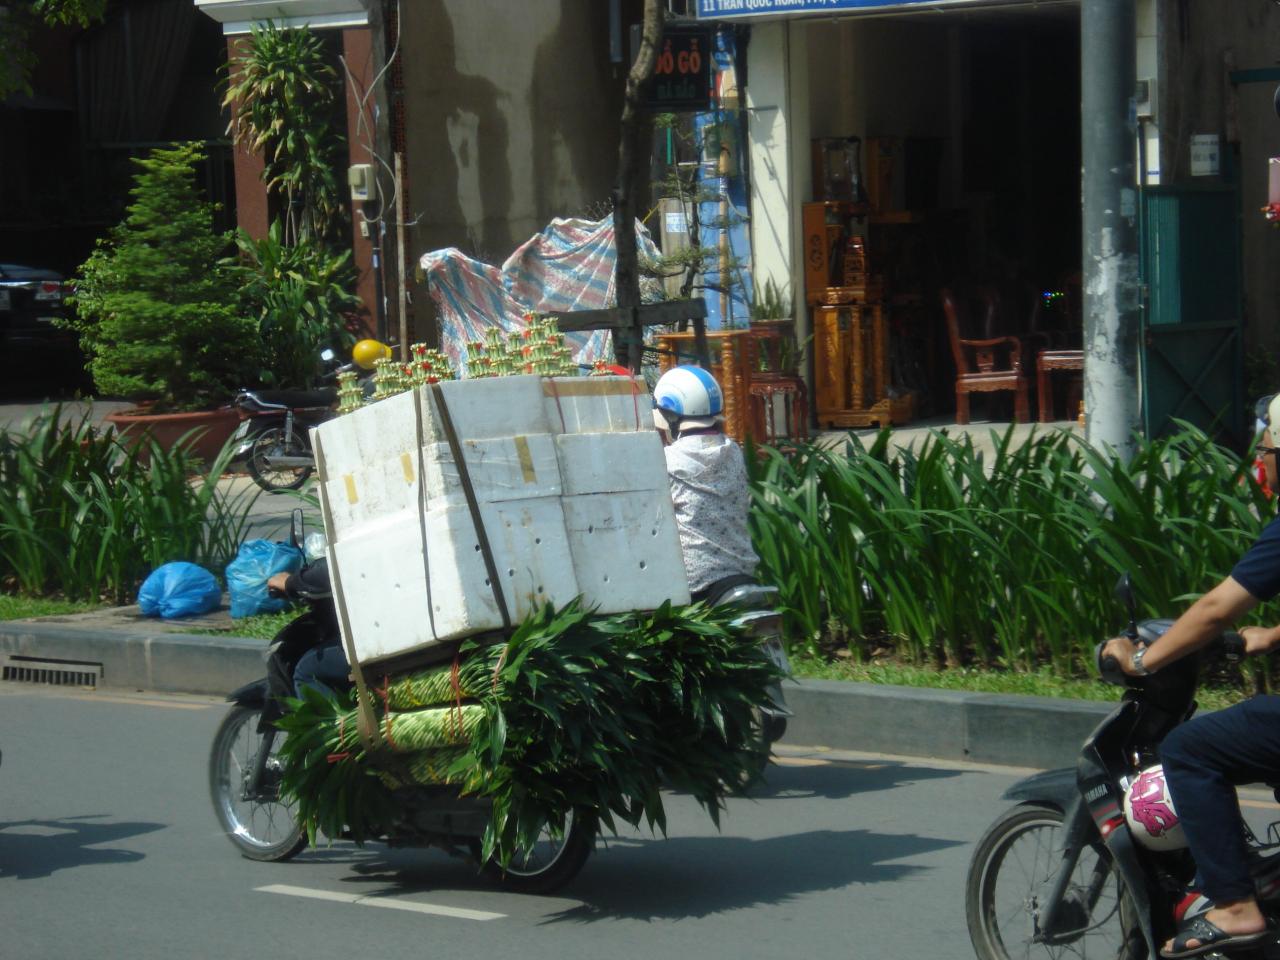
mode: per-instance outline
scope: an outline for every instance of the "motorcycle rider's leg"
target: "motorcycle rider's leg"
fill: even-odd
[[[336,690],[344,689],[348,683],[350,668],[341,642],[335,642],[314,647],[299,658],[292,677],[294,689],[300,691],[303,686],[309,686],[323,691],[325,687]]]
[[[1215,904],[1205,917],[1229,935],[1260,932],[1267,925],[1254,897],[1236,785],[1272,780],[1280,766],[1280,696],[1257,697],[1224,710],[1198,716],[1174,730],[1159,748],[1166,781],[1198,870],[1202,891]]]

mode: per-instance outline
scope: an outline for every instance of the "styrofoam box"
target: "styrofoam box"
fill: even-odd
[[[331,547],[331,560],[341,570],[341,586],[357,658],[362,663],[424,649],[440,643],[503,627],[502,621],[467,506],[450,505],[426,511],[426,561],[423,556],[423,525],[418,518],[389,518],[388,522],[368,525],[355,536]],[[564,524],[560,497],[487,504],[480,507],[510,617],[515,625],[548,600],[560,606],[579,594]],[[430,610],[434,615],[434,626],[428,611],[427,571],[430,567]]]
[[[488,502],[561,495],[561,470],[554,437],[546,433],[480,440],[461,440],[460,447],[477,501]],[[423,451],[427,500],[447,499],[466,503],[459,471],[448,444],[429,444]]]
[[[639,432],[568,434],[554,437],[563,492],[565,496],[638,490],[669,491],[661,440],[655,429]]]
[[[663,490],[569,496],[562,498],[564,521],[571,549],[576,580],[585,605],[598,607],[602,614],[657,608],[665,599],[677,604],[689,603],[690,597],[670,494],[664,484]]]
[[[458,439],[480,440],[511,436],[552,433],[555,428],[548,419],[543,400],[543,378],[535,375],[525,375],[444,382],[439,385]],[[433,388],[421,388],[414,393],[420,400],[423,418],[425,443],[445,442],[447,438],[435,406]]]
[[[653,430],[652,397],[645,391],[643,382],[629,377],[578,377],[574,378],[545,378],[542,383],[546,418],[553,433],[599,433]]]

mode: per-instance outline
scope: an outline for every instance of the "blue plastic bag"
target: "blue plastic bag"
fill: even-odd
[[[275,543],[262,538],[243,543],[235,559],[226,567],[226,578],[230,600],[230,614],[232,618],[241,618],[264,613],[278,612],[285,607],[287,601],[268,596],[267,581],[272,575],[282,572],[295,573],[302,567],[303,557],[301,550],[287,543]]]
[[[171,619],[202,614],[218,608],[221,598],[221,589],[212,573],[197,565],[187,562],[172,562],[161,565],[149,575],[139,590],[138,603],[144,615]]]

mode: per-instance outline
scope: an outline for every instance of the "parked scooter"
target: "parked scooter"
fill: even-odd
[[[242,390],[233,401],[243,420],[232,438],[237,445],[231,463],[243,462],[255,482],[267,492],[300,489],[315,470],[315,461],[309,434],[309,429],[335,416],[336,388],[328,387],[315,390]],[[353,370],[371,371],[377,358],[390,357],[390,348],[378,341],[362,340],[354,346],[352,363],[336,366],[334,352],[328,348],[321,353],[321,358],[329,367],[323,378],[330,381],[343,372]]]
[[[1129,677],[1097,648],[1102,679],[1126,688],[1121,702],[1084,742],[1076,769],[1060,769],[1033,775],[1011,786],[1003,796],[1018,803],[990,825],[973,853],[966,884],[966,916],[972,945],[980,960],[1008,960],[1012,957],[1106,956],[1116,958],[1158,957],[1158,947],[1175,933],[1176,917],[1189,907],[1187,892],[1196,868],[1179,830],[1170,832],[1157,748],[1166,735],[1194,713],[1199,667],[1207,650],[1217,649],[1233,660],[1243,656],[1244,642],[1235,632],[1224,632],[1211,648],[1178,660],[1147,677]],[[1271,823],[1264,843],[1246,829],[1256,882],[1280,872],[1280,823]],[[1117,586],[1117,596],[1129,609],[1128,637],[1149,646],[1173,625],[1172,619],[1136,622],[1136,604],[1127,574]],[[1270,918],[1280,917],[1280,883],[1260,884],[1260,903]],[[1274,933],[1246,950],[1272,960],[1280,957],[1280,938]],[[1207,954],[1218,960],[1246,952],[1224,950]]]

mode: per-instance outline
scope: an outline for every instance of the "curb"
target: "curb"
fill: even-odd
[[[821,680],[801,680],[784,685],[788,705],[793,712],[783,742],[865,752],[1035,768],[1074,766],[1082,741],[1112,708],[1112,704],[1028,696],[998,695]],[[237,637],[93,630],[37,621],[0,622],[0,665],[21,665],[24,658],[84,666],[98,672],[100,687],[220,696],[263,676],[267,641]]]

